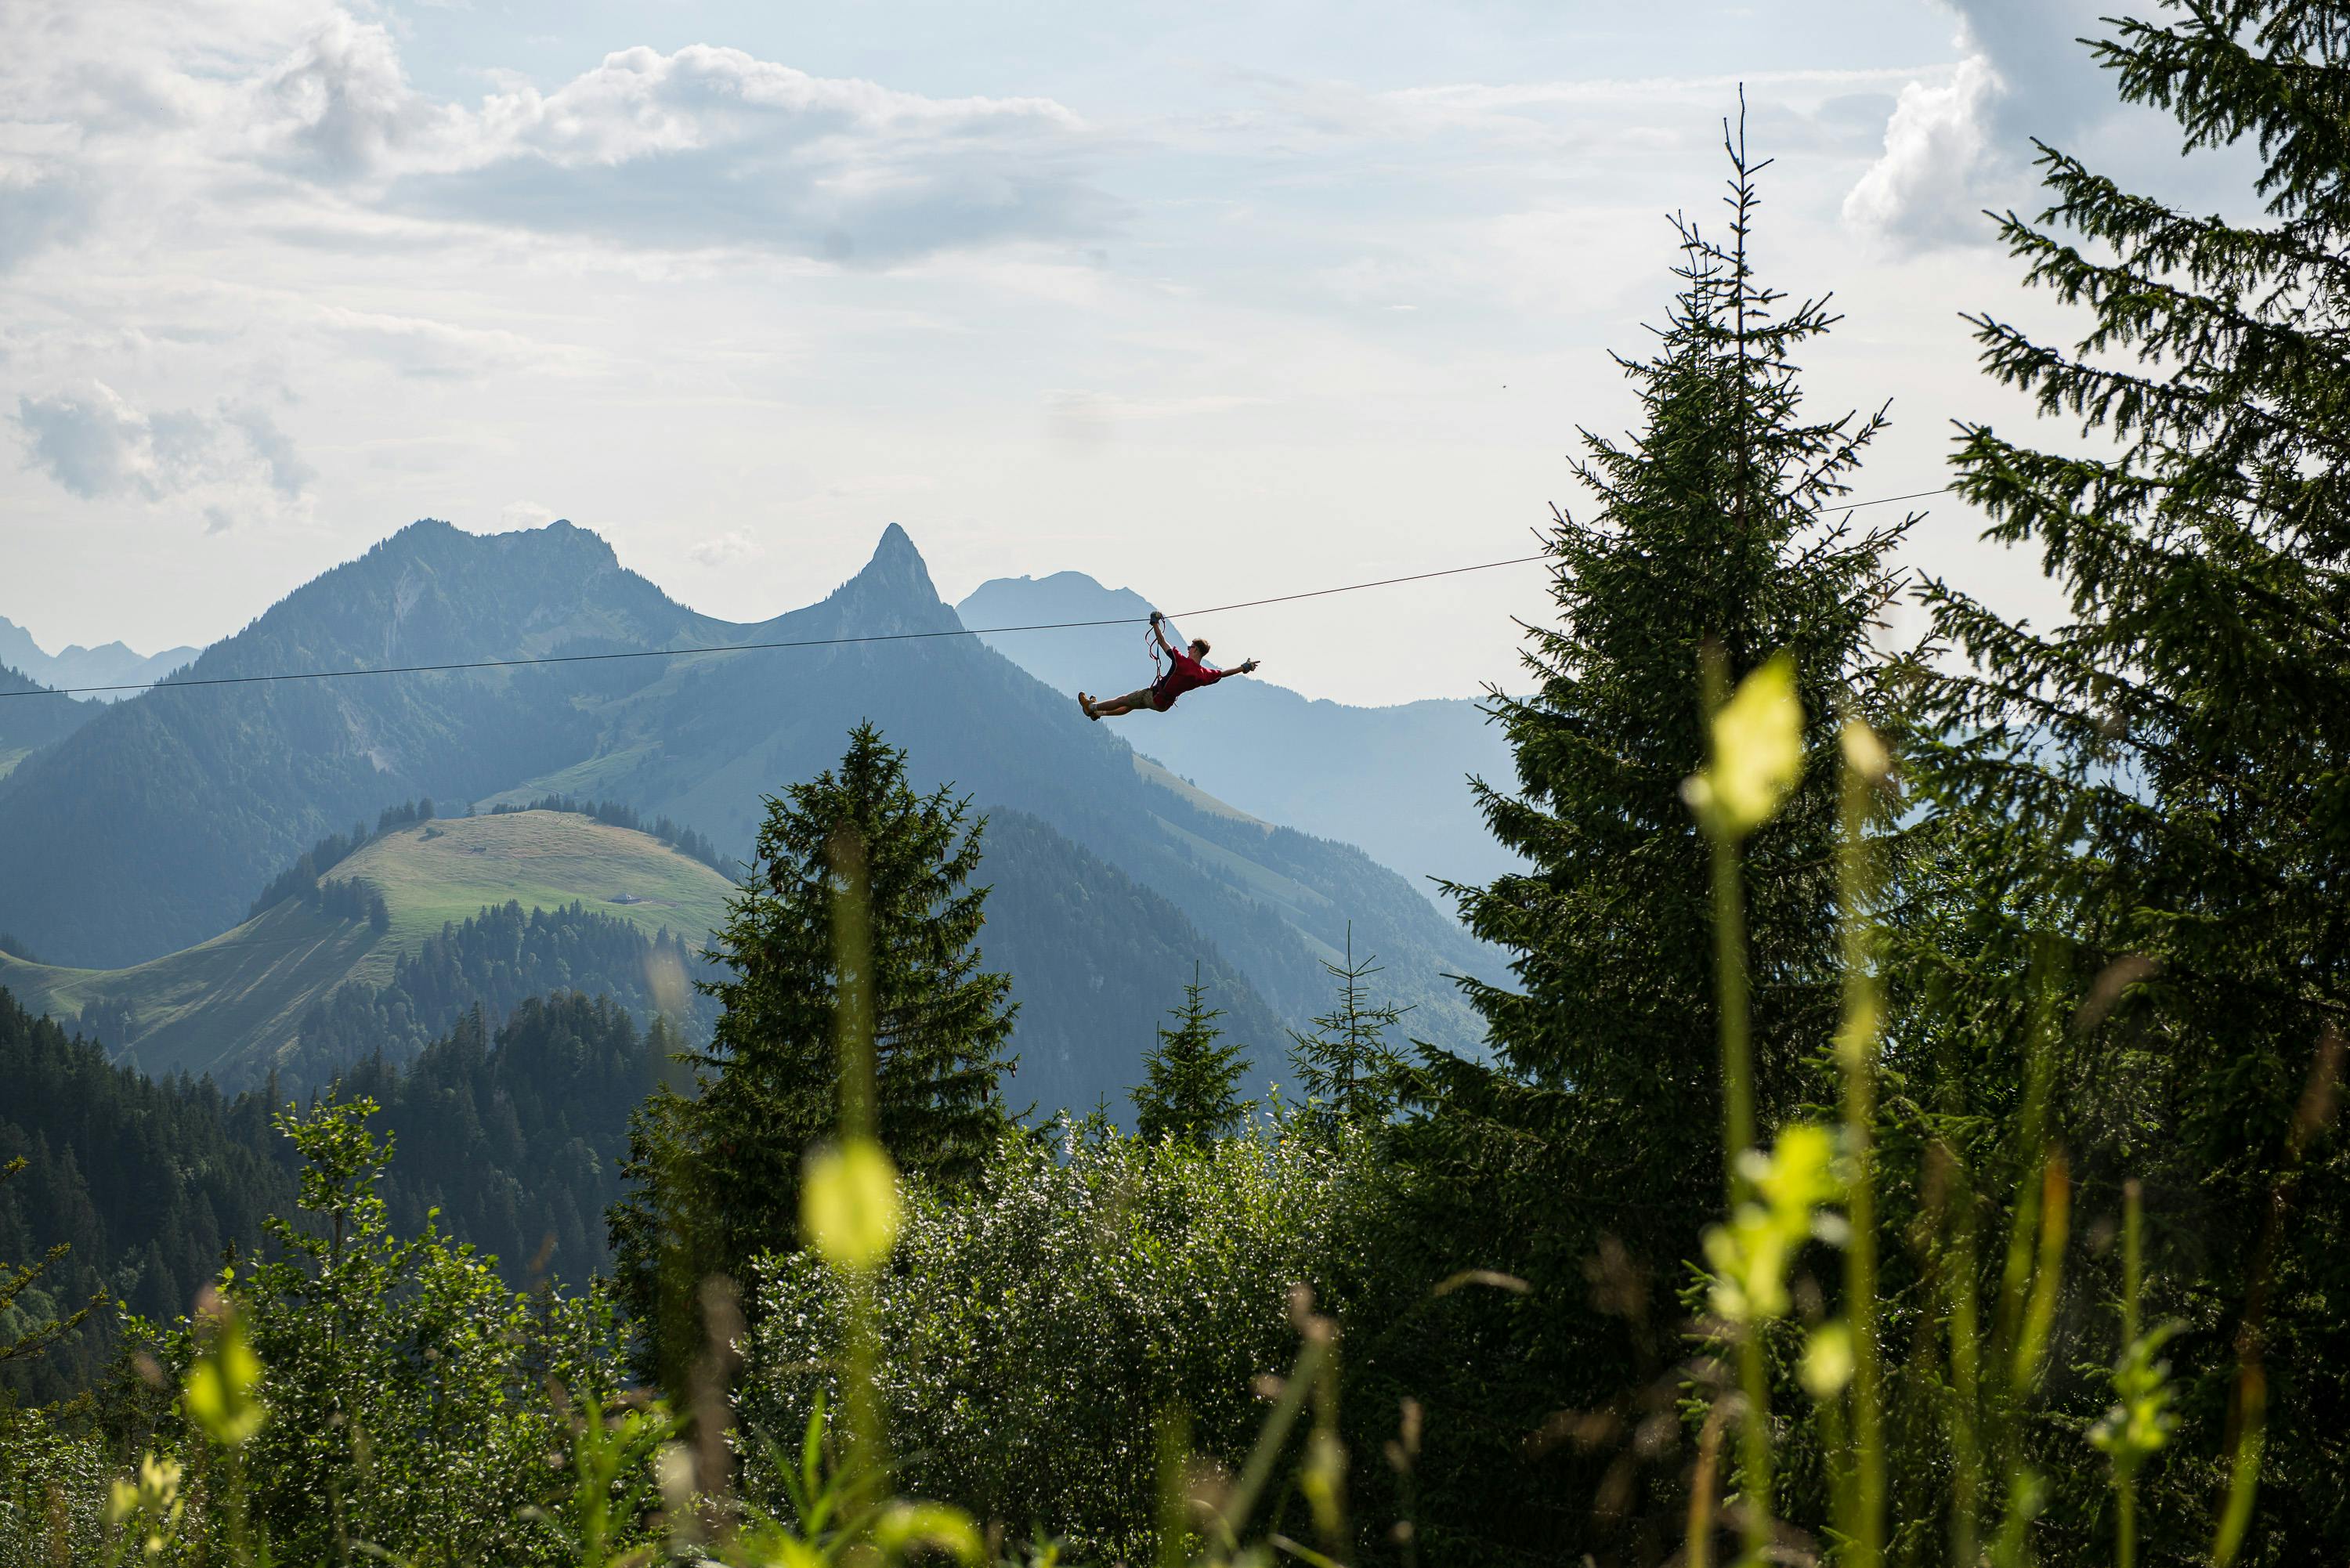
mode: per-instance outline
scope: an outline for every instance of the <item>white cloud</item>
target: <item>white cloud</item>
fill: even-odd
[[[264,409],[224,406],[214,415],[188,410],[144,412],[102,382],[91,381],[83,389],[20,396],[15,421],[27,442],[26,461],[71,493],[87,500],[130,497],[158,504],[193,494],[216,498],[206,509],[211,532],[220,531],[230,514],[221,496],[257,497],[271,509],[304,501],[316,474]]]
[[[857,79],[821,78],[732,47],[628,48],[551,91],[510,76],[474,109],[433,102],[410,85],[390,32],[340,14],[252,85],[253,150],[272,165],[389,209],[491,225],[588,234],[626,244],[676,248],[741,244],[848,263],[889,263],[947,249],[1018,239],[1072,239],[1103,228],[1113,208],[1083,177],[1089,135],[1076,115],[1048,98],[931,98]]]
[[[2112,92],[2078,37],[2098,34],[2102,0],[1945,0],[1960,20],[1956,41],[1963,56],[1949,79],[1938,84],[1912,80],[1903,88],[1886,127],[1882,153],[1847,193],[1842,213],[1847,224],[1909,250],[1952,243],[1991,244],[1995,234],[1981,209],[2007,205],[2028,184],[2033,140],[2055,140],[2074,134],[2089,119],[2116,108]]]
[[[1904,88],[1885,130],[1884,152],[1848,193],[1842,207],[1846,221],[1866,231],[1920,243],[1953,242],[1982,237],[1986,226],[1970,192],[1979,187],[1992,152],[1991,101],[2007,90],[1984,57],[1971,56],[1962,61],[1949,82],[1936,87],[1914,81]]]
[[[699,541],[688,548],[690,557],[705,567],[718,567],[753,559],[764,554],[762,546],[744,531],[731,530],[725,533]]]
[[[257,141],[282,162],[304,171],[333,177],[360,176],[375,171],[437,130],[456,130],[446,116],[438,128],[431,107],[409,86],[393,40],[384,26],[361,24],[338,10],[296,50],[254,85],[254,121]]]
[[[517,500],[505,504],[500,510],[500,524],[507,531],[535,529],[555,520],[558,514],[554,509],[536,501]]]

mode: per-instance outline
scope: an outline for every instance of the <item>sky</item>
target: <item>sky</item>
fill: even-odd
[[[1978,375],[1965,312],[1987,312],[2064,337],[2068,317],[2021,286],[1981,209],[2032,206],[2034,136],[2156,192],[2213,207],[2249,186],[2230,153],[2182,163],[2169,122],[2122,107],[2077,43],[2114,0],[1790,0],[1648,7],[1563,0],[1086,0],[395,4],[389,0],[0,0],[0,608],[49,649],[121,639],[142,651],[225,637],[308,579],[420,516],[485,534],[566,517],[608,538],[622,562],[702,612],[753,621],[814,601],[859,568],[889,522],[907,527],[950,600],[991,576],[1079,570],[1175,610],[1529,554],[1552,506],[1585,507],[1569,466],[1580,429],[1620,432],[1634,414],[1614,352],[1638,356],[1672,294],[1670,213],[1719,222],[1724,116],[1768,159],[1757,251],[1765,280],[1799,296],[1831,294],[1846,319],[1804,366],[1812,412],[1892,407],[1854,500],[1938,487],[1956,421],[2022,428],[2032,411]],[[1203,620],[1186,628],[1308,694],[1370,703],[1473,693],[1517,679],[1518,620],[1544,615],[1541,570],[1520,566]],[[2063,611],[2033,559],[1981,545],[1979,518],[1935,499],[1905,560],[2043,624]]]

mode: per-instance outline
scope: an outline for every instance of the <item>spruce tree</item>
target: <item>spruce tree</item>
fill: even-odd
[[[1233,1129],[1255,1105],[1239,1096],[1237,1084],[1247,1066],[1247,1048],[1238,1043],[1223,1044],[1214,1022],[1224,1013],[1205,1004],[1206,988],[1196,963],[1194,981],[1186,984],[1184,1002],[1170,1011],[1175,1026],[1159,1029],[1157,1045],[1145,1055],[1146,1081],[1129,1093],[1138,1112],[1138,1133],[1148,1143],[1170,1137],[1186,1146],[1201,1147]]]
[[[1371,1000],[1367,981],[1383,970],[1370,954],[1358,964],[1352,957],[1350,922],[1342,963],[1323,961],[1323,967],[1338,984],[1337,997],[1330,1011],[1312,1018],[1310,1032],[1291,1031],[1291,1061],[1305,1094],[1332,1115],[1345,1120],[1382,1121],[1396,1108],[1399,1085],[1407,1068],[1406,1059],[1385,1037],[1412,1008]]]
[[[2084,1206],[2110,1217],[2119,1177],[2147,1179],[2153,1288],[2189,1331],[2174,1343],[2183,1425],[2151,1477],[2149,1532],[2202,1532],[2212,1497],[2210,1458],[2258,1415],[2244,1404],[2275,1344],[2292,1345],[2290,1372],[2270,1362],[2262,1516],[2244,1559],[2281,1561],[2350,1533],[2350,1158],[2320,1116],[2329,1046],[2350,1007],[2350,16],[2340,5],[2225,0],[2173,8],[2168,22],[2124,21],[2092,48],[2125,99],[2175,116],[2188,153],[2253,143],[2267,222],[2204,215],[2120,186],[2059,148],[2039,147],[2048,208],[1998,223],[2027,282],[2087,314],[2076,342],[2050,344],[1991,313],[1972,317],[1986,374],[2081,427],[2085,448],[2045,451],[1979,424],[1962,431],[1956,487],[1992,519],[1988,536],[2033,550],[2069,598],[2069,618],[2043,631],[2004,618],[1943,583],[1928,588],[1939,629],[1971,663],[1932,691],[1949,742],[1927,752],[1925,781],[1978,825],[1973,861],[1989,890],[1973,911],[1993,949],[2021,950],[2025,922],[2068,940],[2073,984],[2127,957],[2138,980],[2064,1076],[2063,1128],[2083,1157]],[[2019,1012],[2022,968],[1977,962],[1950,974],[1950,999],[1977,1018]]]
[[[908,783],[906,757],[868,723],[855,729],[838,768],[769,799],[753,864],[706,957],[723,967],[721,979],[697,982],[723,1005],[711,1048],[691,1057],[698,1094],[656,1093],[632,1128],[631,1196],[613,1211],[613,1241],[628,1306],[656,1340],[672,1340],[704,1276],[719,1273],[747,1285],[753,1257],[797,1245],[799,1171],[806,1151],[832,1133],[838,1106],[834,1015],[842,983],[834,949],[834,904],[847,886],[834,867],[843,836],[859,846],[867,874],[879,1134],[904,1172],[950,1183],[971,1177],[1007,1121],[995,1096],[1014,1015],[1009,976],[983,970],[977,945],[988,888],[973,885],[984,825],[947,788],[919,795]]]
[[[1704,760],[1700,670],[1710,647],[1736,680],[1781,649],[1793,651],[1806,720],[1806,776],[1783,812],[1745,846],[1757,1108],[1764,1132],[1821,1090],[1816,1065],[1837,1021],[1835,730],[1848,715],[1887,723],[1889,689],[1871,637],[1897,582],[1889,557],[1908,520],[1860,529],[1835,507],[1886,413],[1807,418],[1795,359],[1837,320],[1825,297],[1794,303],[1758,280],[1751,253],[1759,197],[1741,131],[1731,155],[1726,234],[1677,217],[1679,292],[1648,358],[1617,359],[1638,398],[1641,427],[1623,441],[1581,431],[1586,452],[1574,470],[1593,501],[1588,516],[1555,511],[1547,536],[1556,620],[1527,628],[1523,696],[1493,691],[1490,708],[1515,751],[1515,786],[1471,782],[1491,830],[1528,863],[1486,886],[1450,888],[1473,933],[1510,951],[1513,983],[1464,981],[1490,1032],[1490,1063],[1431,1052],[1413,1093],[1426,1112],[1398,1134],[1422,1205],[1398,1240],[1421,1288],[1462,1270],[1499,1270],[1525,1282],[1525,1295],[1460,1290],[1418,1316],[1412,1351],[1383,1370],[1431,1406],[1426,1483],[1449,1498],[1452,1526],[1492,1552],[1608,1538],[1590,1502],[1603,1497],[1624,1556],[1655,1561],[1675,1532],[1682,1462],[1667,1448],[1624,1446],[1644,1411],[1671,1409],[1685,1311],[1677,1297],[1722,1199],[1723,1105],[1717,1049],[1708,854],[1681,788]],[[1618,1411],[1610,1444],[1528,1443],[1564,1408]]]
[[[39,1285],[45,1274],[63,1262],[71,1250],[68,1243],[57,1242],[38,1260],[0,1262],[0,1367],[40,1355],[53,1345],[71,1334],[91,1313],[107,1303],[102,1293],[61,1318],[41,1309],[53,1300]],[[0,1185],[14,1180],[26,1168],[27,1161],[19,1156],[0,1166]],[[0,992],[0,1002],[7,1002],[6,993]]]

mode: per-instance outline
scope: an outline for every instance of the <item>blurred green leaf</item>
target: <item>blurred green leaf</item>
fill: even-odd
[[[809,1158],[803,1191],[802,1227],[805,1237],[837,1268],[871,1270],[887,1258],[898,1237],[903,1214],[894,1164],[877,1142],[858,1138],[837,1147],[820,1150]]]

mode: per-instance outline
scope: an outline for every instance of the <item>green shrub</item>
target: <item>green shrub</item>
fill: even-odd
[[[1309,1139],[1286,1117],[1268,1117],[1203,1148],[1135,1139],[1096,1119],[999,1143],[971,1194],[952,1198],[914,1184],[894,1261],[877,1279],[878,1392],[904,1492],[952,1499],[1019,1540],[1038,1525],[1063,1537],[1080,1556],[1150,1555],[1159,1505],[1157,1429],[1170,1410],[1187,1411],[1195,1449],[1235,1469],[1265,1420],[1260,1380],[1285,1373],[1298,1351],[1291,1290],[1299,1284],[1324,1294],[1360,1266],[1361,1221],[1382,1182],[1368,1134],[1350,1128]],[[805,1251],[763,1260],[742,1414],[747,1428],[785,1443],[804,1426],[817,1397],[836,1398],[846,1304],[839,1277]]]

